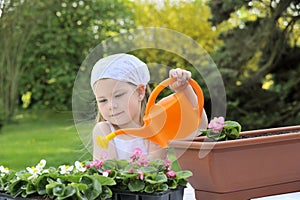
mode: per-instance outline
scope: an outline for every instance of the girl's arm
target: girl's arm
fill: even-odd
[[[109,142],[108,149],[103,149],[98,146],[96,142],[97,135],[98,136],[105,136],[109,134],[111,132],[108,124],[104,122],[100,122],[96,124],[93,130],[93,160],[97,160],[101,159],[105,152],[107,155],[107,157],[108,159],[117,158],[114,144],[112,140],[110,141]]]
[[[172,69],[169,71],[169,75],[171,78],[175,78],[176,80],[172,85],[171,83],[170,88],[176,92],[181,92],[185,94],[185,95],[189,100],[193,107],[197,107],[198,105],[198,101],[197,96],[194,91],[192,87],[189,83],[192,73],[189,71],[183,69],[177,68],[176,69]],[[207,127],[208,121],[206,113],[204,109],[203,110],[201,120],[200,129],[206,129]]]

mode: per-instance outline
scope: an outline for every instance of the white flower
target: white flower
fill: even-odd
[[[104,171],[103,173],[102,171],[102,176],[108,177],[109,173],[108,171]]]
[[[33,167],[27,167],[26,169],[31,175],[32,176],[28,177],[29,180],[33,179],[39,177],[37,176],[41,174],[41,169],[40,169],[36,167],[32,166]]]
[[[42,159],[36,166],[36,168],[41,169],[43,169],[44,168],[46,164],[46,160]]]
[[[2,177],[9,173],[9,169],[7,167],[1,166],[0,167],[0,176],[2,176]]]
[[[85,172],[86,171],[86,167],[84,167],[84,164],[78,161],[76,161],[75,164],[76,170],[81,172]]]
[[[9,168],[2,166],[0,166],[0,172],[3,173],[8,173],[9,172]]]
[[[71,166],[67,165],[63,165],[59,167],[60,171],[61,174],[65,174],[69,173],[73,170],[74,166],[72,164]]]

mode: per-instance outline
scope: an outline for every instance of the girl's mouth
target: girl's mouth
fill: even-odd
[[[110,115],[110,117],[114,117],[118,116],[123,113],[122,110],[121,112],[115,113]]]

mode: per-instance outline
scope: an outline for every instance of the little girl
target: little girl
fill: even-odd
[[[101,59],[95,64],[91,73],[91,86],[96,98],[99,111],[98,117],[98,122],[93,131],[93,139],[94,143],[93,150],[93,158],[98,159],[106,152],[108,158],[126,159],[129,160],[134,148],[139,148],[146,154],[148,159],[165,159],[167,154],[167,150],[161,148],[156,144],[145,139],[123,134],[119,135],[109,142],[108,149],[101,149],[96,143],[96,136],[105,136],[118,129],[137,128],[143,126],[143,118],[145,109],[150,92],[148,84],[150,76],[147,65],[136,57],[128,54],[116,54]],[[188,81],[191,77],[191,72],[178,68],[169,70],[169,76],[177,80],[169,87],[176,92],[183,92],[195,108],[197,105],[197,97]],[[201,128],[206,128],[207,124],[207,117],[203,109]]]

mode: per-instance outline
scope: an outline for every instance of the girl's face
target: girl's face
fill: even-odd
[[[140,122],[141,102],[144,96],[141,93],[139,87],[129,83],[112,79],[101,79],[96,82],[94,86],[94,90],[97,102],[98,108],[100,112],[104,119],[108,121],[117,126],[124,128],[136,127],[137,125],[141,126]]]

